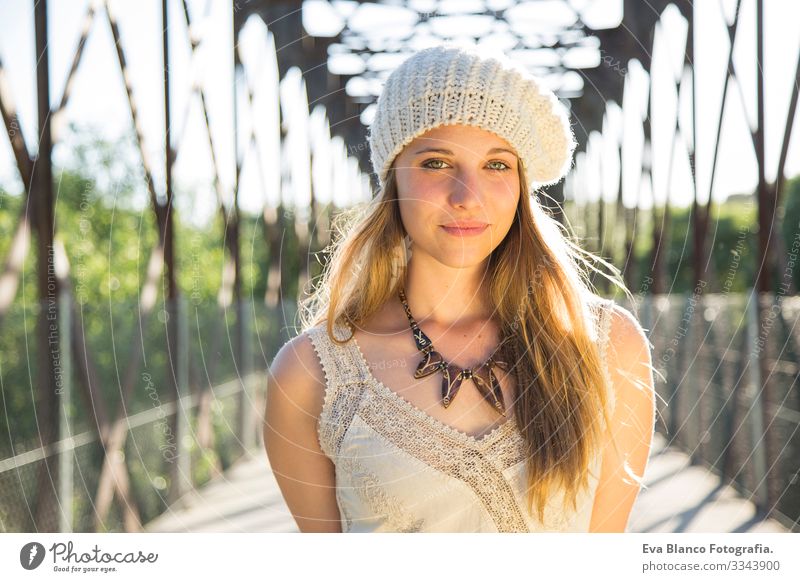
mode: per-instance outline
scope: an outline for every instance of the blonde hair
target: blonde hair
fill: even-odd
[[[522,164],[518,163],[521,191],[515,219],[507,235],[489,257],[486,295],[500,325],[503,355],[516,379],[514,414],[527,447],[528,510],[532,513],[535,506],[539,519],[544,521],[545,507],[553,491],[563,487],[565,503],[576,509],[579,492],[589,484],[589,463],[601,447],[604,429],[608,424],[607,383],[597,345],[590,332],[597,313],[593,311],[599,299],[588,278],[592,270],[609,280],[632,298],[617,269],[599,257],[583,249],[573,241],[566,228],[548,214],[530,192]],[[335,321],[358,327],[389,300],[394,300],[406,277],[405,236],[397,199],[397,182],[392,168],[382,189],[365,207],[357,207],[338,215],[334,221],[335,239],[327,250],[331,256],[310,295],[300,302],[300,320],[303,331],[327,321],[328,337],[340,344],[332,331]],[[604,273],[596,264],[606,268],[611,274]]]

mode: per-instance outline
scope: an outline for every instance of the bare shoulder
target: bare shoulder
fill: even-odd
[[[638,409],[644,421],[652,414],[651,410],[654,399],[654,382],[650,341],[636,316],[623,306],[614,303],[610,315],[607,360],[608,368],[618,401],[623,403],[623,407],[617,409],[632,408]]]
[[[610,355],[626,360],[636,359],[647,354],[649,360],[650,343],[638,319],[628,309],[614,302],[610,310],[609,339]]]
[[[268,391],[273,392],[272,396],[288,400],[304,412],[318,417],[322,407],[326,382],[323,369],[314,347],[309,332],[303,332],[284,344],[276,354],[268,371]]]

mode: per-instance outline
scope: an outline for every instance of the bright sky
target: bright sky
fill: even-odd
[[[241,139],[246,139],[250,124],[254,122],[263,148],[245,162],[241,187],[242,207],[253,212],[277,199],[281,175],[294,177],[282,195],[300,202],[307,198],[309,168],[304,156],[284,156],[281,168],[275,103],[281,100],[291,121],[289,143],[292,153],[318,147],[320,164],[310,170],[315,177],[332,176],[318,192],[323,199],[333,198],[340,204],[366,197],[365,182],[352,161],[342,162],[346,149],[341,140],[327,141],[320,109],[308,118],[300,76],[293,74],[276,91],[273,41],[260,21],[251,21],[242,39],[244,63],[258,103],[254,120],[245,102],[239,104]],[[174,172],[181,206],[201,221],[213,212],[215,201],[208,143],[198,99],[188,100],[193,76],[205,86],[223,189],[229,194],[234,177],[231,1],[189,2],[194,22],[206,22],[199,58],[192,65],[180,0],[170,0],[173,133],[185,127]],[[161,1],[147,0],[140,2],[112,1],[117,16],[156,183],[163,183],[163,103],[161,41]],[[756,182],[756,163],[747,127],[755,121],[755,0],[744,0],[734,56],[742,88],[730,84],[714,193],[716,200],[731,194],[752,191]],[[610,104],[605,136],[592,138],[586,166],[574,182],[580,199],[615,198],[619,163],[611,153],[617,135],[624,136],[623,157],[629,170],[622,179],[625,204],[634,205],[641,187],[635,170],[641,162],[641,118],[648,76],[636,63],[621,64],[629,73],[624,111]],[[93,127],[111,141],[130,129],[131,120],[109,27],[101,10],[94,24],[75,83],[67,114],[69,121]],[[697,171],[701,201],[707,198],[712,153],[729,45],[721,3],[729,14],[736,0],[696,2],[696,57],[698,133]],[[667,10],[657,32],[653,60],[653,153],[654,195],[657,201],[665,200],[673,126],[680,101],[681,127],[690,128],[689,84],[686,80],[679,100],[674,88],[685,41],[685,24],[675,10]],[[771,0],[765,3],[766,162],[768,179],[773,181],[800,43],[800,3],[792,0]],[[27,143],[35,149],[35,67],[32,1],[0,1],[0,53]],[[49,0],[51,94],[53,103],[60,98],[89,0]],[[671,202],[682,206],[691,203],[688,163],[683,144],[679,142],[674,155]],[[0,139],[0,184],[15,193],[21,190],[7,138]],[[796,122],[786,170],[789,177],[800,172],[800,122]],[[309,26],[326,18],[324,9],[303,15]],[[70,154],[64,144],[53,152],[59,161]],[[644,208],[652,202],[646,188],[638,198]],[[588,5],[585,0],[574,0],[572,5]]]

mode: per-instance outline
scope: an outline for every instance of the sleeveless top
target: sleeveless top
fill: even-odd
[[[339,346],[329,338],[324,323],[307,330],[324,372],[326,380],[324,403],[317,426],[320,448],[334,462],[337,504],[340,512],[342,532],[588,532],[602,458],[597,452],[589,466],[589,487],[578,494],[576,511],[563,505],[564,492],[554,492],[546,505],[543,522],[527,511],[527,489],[525,444],[512,411],[507,420],[482,437],[473,437],[432,417],[387,387],[374,377],[355,339]],[[605,356],[614,301],[605,300],[592,310],[594,318],[593,338],[598,344],[605,375],[611,386]],[[336,337],[343,340],[351,336],[350,328],[338,323],[333,326]],[[609,416],[613,410],[614,396],[612,389],[608,394]]]

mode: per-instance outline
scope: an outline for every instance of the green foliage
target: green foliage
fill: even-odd
[[[800,176],[796,176],[785,184],[785,188],[783,196],[783,203],[784,213],[782,225],[782,232],[787,260],[797,262],[800,254]],[[793,279],[795,289],[800,289],[800,268],[795,267],[785,273],[779,274],[782,278],[784,274],[791,276]]]
[[[741,200],[733,199],[715,207],[715,213],[709,225],[708,242],[712,263],[711,291],[725,293],[738,293],[745,292],[754,285],[756,273],[756,263],[758,229],[757,228],[757,206],[751,199]]]
[[[754,285],[757,271],[756,260],[758,249],[758,207],[753,195],[735,195],[723,203],[712,205],[706,242],[710,253],[710,260],[705,291],[716,293],[742,293]],[[637,210],[633,255],[629,268],[633,277],[632,292],[645,292],[651,289],[653,273],[653,226],[667,229],[662,238],[666,293],[691,293],[694,287],[694,268],[696,259],[694,249],[692,208],[671,208],[669,220],[663,221],[663,208],[654,216],[651,210]],[[622,269],[625,258],[622,243],[624,236],[624,223],[615,216],[612,204],[605,208],[604,239],[599,241],[591,236],[597,229],[598,208],[596,203],[588,208],[567,204],[566,213],[585,247],[600,254]],[[793,277],[795,288],[800,288],[800,270],[790,264],[800,258],[800,175],[788,181],[785,187],[783,203],[775,220],[779,223],[783,253],[778,249],[776,271],[773,283],[776,289],[783,281],[784,275]],[[781,269],[781,261],[788,264],[786,269]]]
[[[706,292],[719,292],[730,293],[743,292],[753,285],[755,274],[754,254],[757,247],[756,207],[752,201],[734,199],[712,207],[707,236],[707,244],[711,257]],[[694,270],[696,259],[694,249],[692,208],[672,208],[663,239],[666,243],[666,252],[664,256],[666,276],[665,286],[668,293],[691,293],[695,285]],[[652,254],[653,242],[651,236],[645,244],[638,246],[635,263],[640,277],[640,288],[648,288],[647,280],[652,277]]]
[[[112,419],[121,408],[121,393],[127,375],[132,372],[133,384],[123,412],[129,416],[154,410],[175,400],[171,379],[176,355],[170,356],[166,341],[169,316],[165,303],[165,281],[159,278],[153,315],[139,322],[139,304],[150,258],[158,240],[155,217],[136,157],[130,155],[131,139],[111,145],[89,135],[71,136],[69,160],[54,172],[55,239],[65,248],[70,268],[69,280],[77,309],[73,315],[84,336],[96,375],[96,388],[102,395]],[[202,385],[215,386],[236,376],[232,353],[237,322],[235,309],[220,309],[218,298],[227,251],[223,241],[224,225],[218,214],[206,225],[193,225],[172,209],[177,283],[187,311],[190,390]],[[4,333],[0,335],[0,379],[3,397],[0,430],[0,459],[38,447],[39,426],[36,415],[43,401],[38,389],[40,339],[37,333],[38,305],[36,232],[33,232],[14,301],[2,321]],[[145,520],[164,510],[163,497],[170,488],[169,463],[164,462],[159,446],[164,435],[151,434],[159,424],[151,422],[131,431],[126,450],[134,495]],[[258,307],[259,333],[278,331],[262,322],[274,319],[263,307],[269,251],[260,216],[240,216],[242,298],[252,298]],[[196,451],[192,472],[196,480],[207,481],[218,466],[227,467],[240,453],[238,435],[230,433],[236,425],[236,401],[228,398],[225,417],[218,411],[212,417],[218,445],[217,451]],[[25,196],[0,190],[0,257],[6,258],[25,203]],[[66,405],[73,433],[95,430],[92,413],[79,393],[79,378],[73,375],[73,395]],[[91,504],[85,495],[93,496],[97,482],[90,482],[74,502],[76,529],[92,529]],[[94,442],[75,451],[82,458],[81,473],[96,479],[103,456],[88,458],[86,452],[99,444]],[[121,528],[120,515],[113,509],[105,525],[111,532]],[[131,360],[132,347],[142,346],[145,353],[137,360]],[[286,264],[295,269],[300,258],[292,256]],[[176,197],[191,197],[192,193],[178,191]],[[246,342],[256,352],[256,342]]]

